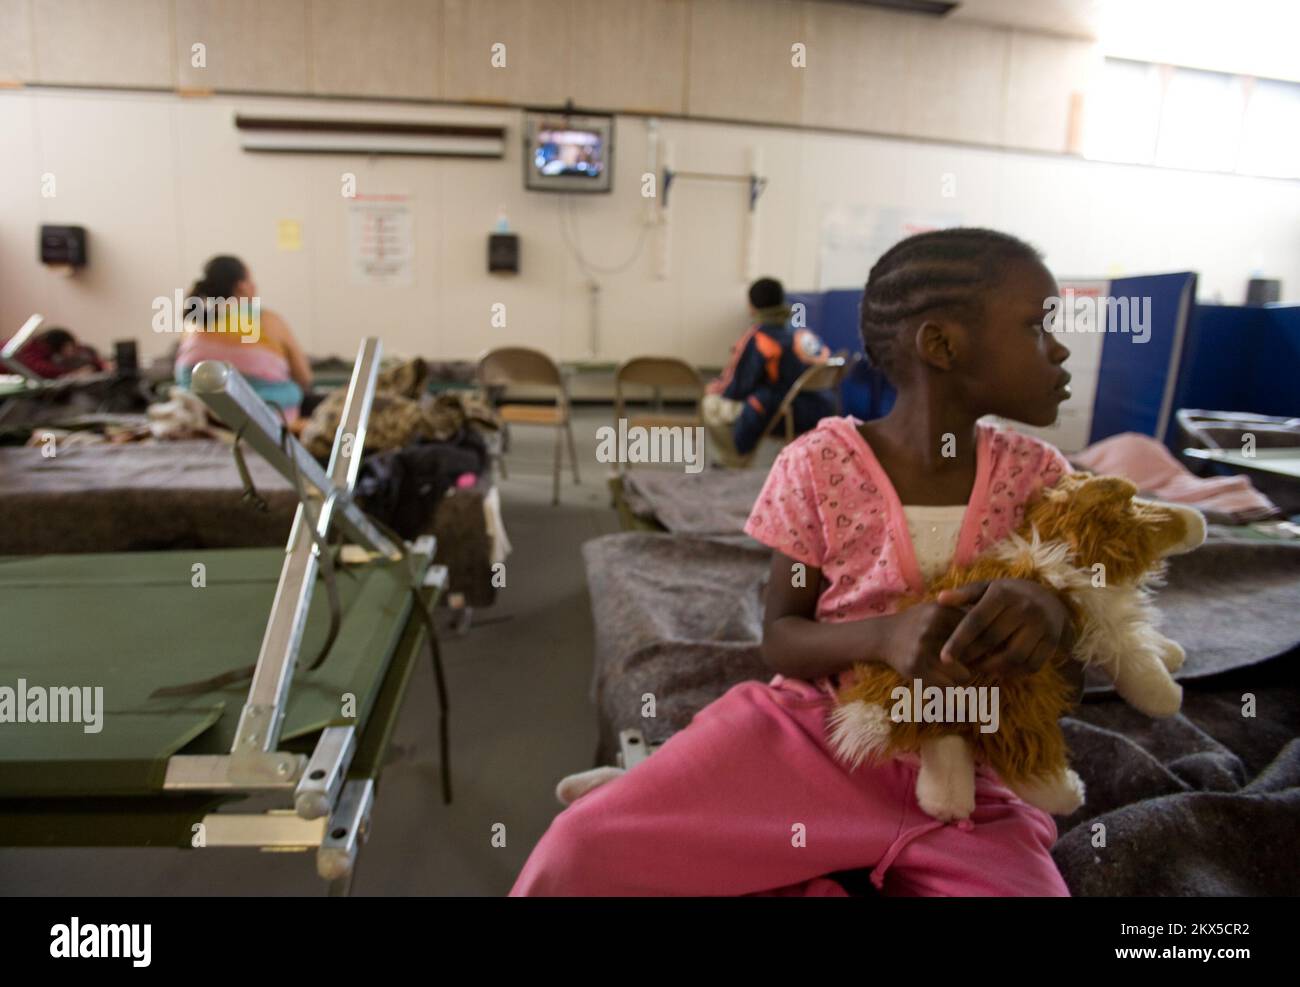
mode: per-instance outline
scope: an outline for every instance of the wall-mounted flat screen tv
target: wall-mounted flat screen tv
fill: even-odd
[[[609,192],[612,187],[612,170],[614,119],[611,115],[575,114],[562,112],[531,111],[526,114],[524,160],[525,188],[530,190],[572,192]]]

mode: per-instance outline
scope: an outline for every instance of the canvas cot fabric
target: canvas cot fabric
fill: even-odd
[[[7,645],[0,653],[0,684],[22,683],[28,691],[92,682],[102,689],[102,721],[97,730],[75,721],[44,722],[39,730],[8,719],[0,724],[0,825],[12,799],[150,794],[161,789],[169,756],[175,753],[214,754],[229,752],[249,687],[247,677],[174,698],[154,695],[156,689],[205,681],[256,661],[285,556],[282,548],[210,550],[202,554],[204,587],[196,590],[193,551],[0,558],[0,614]],[[412,610],[406,564],[377,560],[340,571],[341,629],[328,657],[318,669],[298,667],[280,735],[285,742],[315,733],[326,726],[363,723],[382,686],[385,669]],[[329,609],[324,586],[317,581],[300,654],[310,660],[326,639]],[[341,712],[339,696],[356,696],[354,716]]]

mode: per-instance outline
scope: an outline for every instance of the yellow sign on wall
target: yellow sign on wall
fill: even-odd
[[[296,252],[302,249],[301,223],[297,220],[287,219],[280,219],[277,225],[277,243],[279,251]]]

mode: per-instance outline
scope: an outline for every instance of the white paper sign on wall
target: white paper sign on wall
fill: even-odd
[[[410,195],[403,193],[360,194],[348,201],[349,219],[349,255],[354,283],[383,286],[410,285],[414,282],[414,225]]]

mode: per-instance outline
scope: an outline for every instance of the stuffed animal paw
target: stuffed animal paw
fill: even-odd
[[[972,750],[963,737],[955,734],[928,739],[922,743],[920,768],[916,789],[918,804],[930,816],[940,821],[951,822],[968,818],[975,809],[975,769]]]
[[[556,797],[562,805],[567,806],[588,792],[625,773],[625,769],[611,766],[603,766],[567,776],[560,781],[556,788]]]

